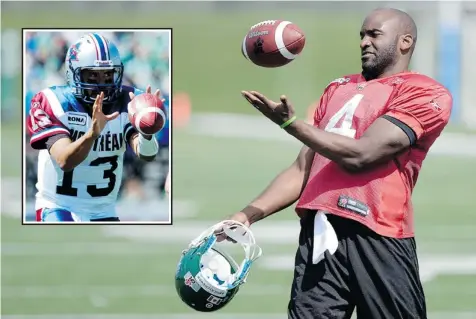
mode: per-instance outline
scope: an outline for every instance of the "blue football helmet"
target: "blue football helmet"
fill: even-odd
[[[121,90],[124,69],[118,49],[116,45],[97,33],[90,33],[83,36],[69,48],[65,58],[66,79],[67,83],[71,88],[73,93],[77,99],[89,104],[93,104],[97,95],[102,91],[104,94],[103,104],[108,104],[116,101]],[[98,83],[98,81],[85,78],[85,70],[93,73],[100,71],[109,73],[110,80],[105,83]]]

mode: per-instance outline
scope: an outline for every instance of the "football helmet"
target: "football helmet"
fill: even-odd
[[[121,59],[118,49],[116,45],[97,33],[90,33],[83,36],[68,49],[65,61],[66,79],[67,85],[71,87],[72,91],[76,98],[89,104],[94,103],[96,95],[103,90],[104,94],[103,104],[112,103],[117,99],[121,89],[124,68]],[[86,79],[83,78],[83,70],[100,71],[104,71],[108,70],[113,71],[113,76],[112,83],[105,84],[103,83],[91,83]]]
[[[240,222],[230,220],[218,223],[203,232],[189,244],[187,249],[183,251],[175,275],[175,282],[176,290],[182,301],[196,311],[209,312],[221,309],[233,299],[240,287],[246,280],[253,262],[261,256],[262,250],[256,243],[253,235],[249,228]],[[232,256],[217,244],[217,238],[218,234],[224,234],[234,243],[244,249],[245,257],[241,264],[236,263]]]

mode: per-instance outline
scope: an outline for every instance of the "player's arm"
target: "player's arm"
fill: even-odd
[[[402,92],[391,104],[387,113],[375,121],[366,131],[360,139],[355,139],[324,131],[300,121],[296,121],[286,128],[287,132],[294,136],[317,153],[337,163],[347,170],[357,172],[387,161],[417,142],[424,135],[442,131],[448,121],[452,104],[451,96],[446,92],[423,92],[412,87],[406,92]],[[438,110],[433,106],[433,102],[438,103]]]
[[[45,94],[41,92],[34,96],[31,102],[31,106],[30,113],[27,119],[27,125],[28,131],[31,137],[30,141],[31,147],[38,150],[47,149],[60,168],[65,171],[71,170],[85,159],[95,139],[91,132],[87,133],[73,143],[70,138],[70,133],[66,126],[58,119]]]
[[[317,153],[335,162],[347,170],[352,171],[359,171],[387,158],[391,157],[407,148],[414,141],[413,134],[407,135],[402,129],[385,119],[379,118],[372,124],[361,138],[357,140],[334,133],[328,132],[314,127],[302,121],[296,121],[285,130],[304,143]]]
[[[51,138],[47,143],[51,157],[55,160],[59,167],[64,171],[71,171],[86,159],[97,137],[93,134],[92,130],[88,130],[85,134],[75,141],[72,141],[69,136],[61,136],[61,135]]]
[[[253,223],[267,217],[288,207],[297,201],[307,182],[315,153],[306,146],[303,146],[296,160],[286,169],[279,174],[275,178],[261,194],[242,210],[234,216],[234,219],[241,220],[249,224]]]
[[[286,169],[279,174],[275,178],[261,194],[243,209],[234,215],[233,219],[237,220],[249,225],[280,211],[288,207],[298,200],[308,180],[313,160],[316,153],[307,146],[305,144],[301,149],[295,161]],[[321,120],[324,107],[327,102],[329,90],[326,88],[314,113],[314,124],[318,124]]]
[[[129,143],[132,149],[137,156],[141,159],[149,162],[155,159],[158,152],[159,148],[158,142],[155,135],[144,135],[134,130],[131,134],[129,139]]]

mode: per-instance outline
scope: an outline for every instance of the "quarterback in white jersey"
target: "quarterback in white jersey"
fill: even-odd
[[[32,100],[30,112],[26,123],[31,137],[30,143],[33,148],[40,150],[38,157],[38,177],[35,209],[38,221],[56,222],[119,221],[115,208],[122,177],[124,153],[128,143],[137,155],[143,160],[150,161],[154,159],[158,151],[158,143],[154,136],[142,135],[129,123],[128,112],[128,103],[138,94],[143,93],[135,88],[122,85],[123,65],[117,47],[98,33],[91,33],[82,37],[68,49],[65,62],[67,85],[49,87],[36,94]],[[151,92],[150,85],[146,91]],[[155,95],[160,96],[158,89]]]

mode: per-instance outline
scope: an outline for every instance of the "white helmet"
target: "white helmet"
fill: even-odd
[[[102,91],[104,92],[104,99],[103,103],[107,104],[113,102],[117,99],[121,89],[124,68],[116,45],[97,33],[90,33],[82,37],[70,47],[66,55],[65,64],[67,85],[71,87],[72,91],[76,98],[87,103],[94,103],[95,96],[91,93],[97,94]],[[100,71],[109,70],[114,71],[112,83],[105,84],[89,83],[82,78],[82,70],[93,70]]]

